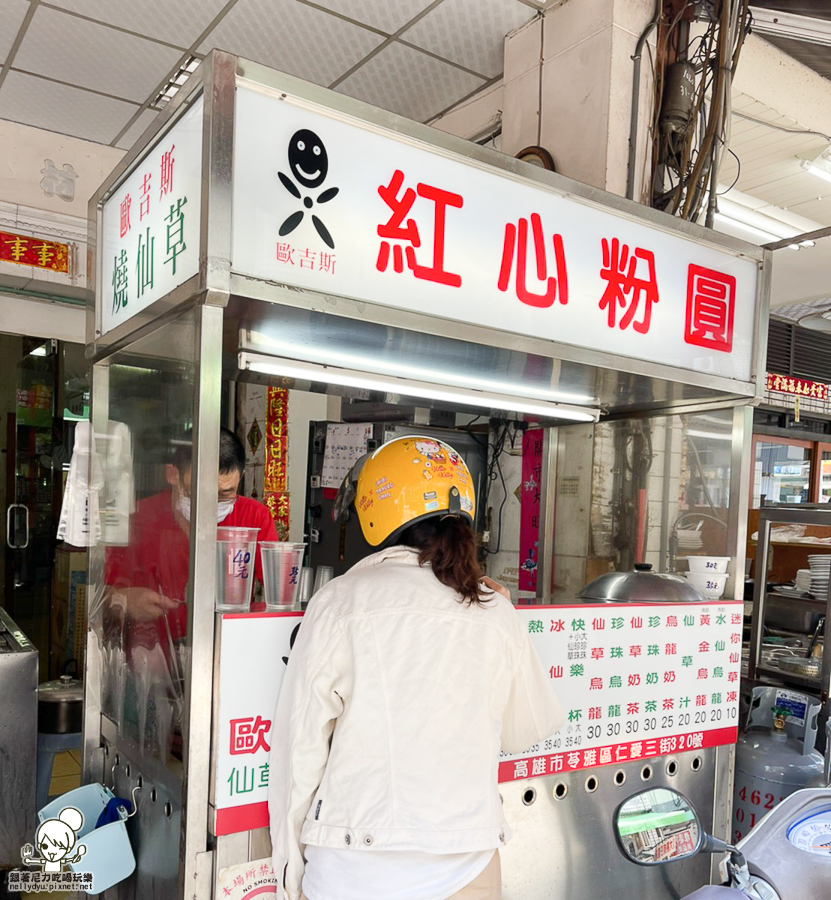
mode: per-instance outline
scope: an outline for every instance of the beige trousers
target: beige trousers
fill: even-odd
[[[473,881],[451,896],[448,900],[501,900],[502,895],[501,888],[501,867],[499,853],[497,849],[488,865]],[[304,894],[301,900],[307,900]]]

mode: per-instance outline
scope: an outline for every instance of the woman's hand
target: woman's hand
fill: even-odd
[[[480,582],[483,586],[492,591],[500,594],[508,600],[511,601],[511,594],[509,589],[487,576],[484,576]]]

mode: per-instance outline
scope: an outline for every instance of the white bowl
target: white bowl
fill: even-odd
[[[723,574],[727,572],[727,568],[731,558],[727,557],[688,556],[689,571],[694,573],[711,574]]]
[[[725,589],[728,576],[727,574],[711,574],[703,573],[689,572],[684,574],[689,582],[701,592],[707,599],[718,599],[722,597]]]

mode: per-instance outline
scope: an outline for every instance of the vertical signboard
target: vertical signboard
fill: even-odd
[[[104,335],[174,289],[199,271],[202,153],[203,101],[201,95],[168,131],[146,153],[104,204],[97,297],[100,311],[99,329]]]

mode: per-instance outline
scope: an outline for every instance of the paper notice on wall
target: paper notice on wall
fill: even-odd
[[[339,488],[343,480],[355,462],[367,452],[367,443],[372,437],[374,427],[370,424],[353,424],[329,423],[327,427],[327,434],[322,473],[322,488]]]
[[[221,869],[218,874],[216,896],[228,900],[245,900],[256,897],[265,898],[277,898],[277,892],[276,881],[270,859],[266,858],[252,861]]]

